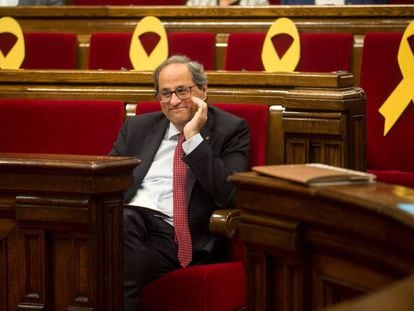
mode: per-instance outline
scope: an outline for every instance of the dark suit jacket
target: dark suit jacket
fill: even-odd
[[[211,251],[214,245],[214,240],[209,231],[209,220],[213,211],[220,208],[228,208],[232,203],[236,187],[226,181],[227,176],[233,173],[247,170],[249,146],[249,131],[246,121],[214,107],[209,106],[208,120],[201,133],[204,140],[194,151],[182,158],[190,168],[190,172],[188,188],[189,192],[189,221],[194,249]],[[148,171],[167,129],[169,122],[162,112],[154,112],[128,118],[120,132],[110,155],[133,156],[143,161],[134,171],[134,184],[125,195],[126,204],[132,199]]]

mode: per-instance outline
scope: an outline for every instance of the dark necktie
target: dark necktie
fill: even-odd
[[[186,165],[182,160],[183,154],[182,143],[184,139],[184,135],[180,133],[174,155],[173,170],[173,218],[176,238],[178,246],[178,256],[181,266],[185,267],[192,261],[192,245],[188,222],[187,193],[187,189],[188,169]]]

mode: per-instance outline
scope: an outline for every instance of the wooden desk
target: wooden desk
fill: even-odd
[[[70,32],[78,34],[79,48],[79,69],[87,69],[87,64],[90,34],[94,32],[132,32],[141,18],[149,15],[158,17],[163,23],[167,31],[184,32],[216,32],[216,70],[224,69],[224,60],[228,34],[232,32],[266,32],[277,17],[287,17],[293,20],[301,32],[353,33],[354,37],[354,44],[352,66],[352,73],[356,76],[355,85],[358,85],[361,53],[364,35],[371,31],[397,31],[402,32],[414,18],[414,5],[370,5],[322,6],[288,6],[276,5],[264,7],[230,7],[226,8],[173,6],[175,7],[139,6],[62,6],[50,8],[41,6],[19,7],[0,7],[0,16],[10,16],[16,18],[22,26],[23,31]]]
[[[363,170],[365,166],[365,96],[359,88],[353,87],[353,75],[346,73],[267,73],[212,71],[207,73],[209,82],[208,97],[209,102],[250,103],[258,103],[283,106],[286,111],[274,110],[269,112],[268,133],[268,164],[318,162]],[[135,114],[136,101],[154,101],[153,91],[152,72],[118,71],[82,71],[0,70],[0,94],[1,98],[94,99],[111,99],[126,101],[128,114]]]
[[[247,248],[246,260],[248,287],[248,310],[315,310],[354,297],[375,291],[414,272],[414,217],[397,206],[401,203],[414,203],[414,190],[382,183],[365,185],[326,187],[308,187],[260,176],[254,173],[242,173],[230,176],[230,181],[238,186],[237,208],[241,210],[240,222],[238,226],[238,236]]]
[[[57,311],[72,310],[122,310],[123,301],[122,230],[122,194],[132,183],[132,170],[139,163],[135,158],[126,158],[62,155],[0,154],[0,311],[27,310],[53,310]]]

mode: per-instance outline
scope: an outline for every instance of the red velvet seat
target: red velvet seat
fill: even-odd
[[[75,154],[96,155],[106,155],[110,151],[124,120],[124,103],[120,101],[88,100],[52,100],[30,99],[0,99],[0,152],[37,153]]]
[[[185,0],[73,0],[73,5],[128,5],[143,6],[164,5],[183,5],[185,4]]]
[[[377,111],[401,81],[403,77],[397,59],[399,47],[403,33],[378,33],[367,33],[365,37],[361,61],[360,86],[365,90],[367,101],[366,115],[367,133],[367,167],[368,171],[376,174],[379,181],[414,187],[414,145],[411,137],[414,132],[414,107],[412,102],[405,110],[390,131],[384,137],[384,117]],[[412,51],[414,44],[411,44]]]
[[[245,274],[242,259],[243,250],[235,240],[232,244],[232,261],[224,263],[191,266],[186,268],[176,270],[159,278],[145,287],[141,296],[140,304],[137,310],[144,311],[166,310],[173,311],[178,310],[205,311],[209,310],[220,311],[236,310],[245,305],[246,300],[245,287]],[[244,104],[217,103],[213,105],[243,118],[248,122],[251,139],[250,166],[266,164],[268,107],[262,104]],[[150,112],[159,110],[161,105],[157,102],[140,102],[137,107],[137,114]]]
[[[414,0],[390,0],[389,3],[390,4],[414,4]]]
[[[353,40],[352,34],[334,33],[300,33],[301,46],[300,53],[300,60],[295,70],[303,72],[317,72],[350,71]],[[225,61],[225,70],[231,70],[264,71],[264,67],[261,58],[262,49],[266,35],[265,31],[260,33],[230,33],[228,39]],[[288,49],[287,40],[276,43],[284,50]]]
[[[115,70],[124,69],[132,69],[133,67],[129,57],[129,52],[132,33],[93,33],[90,40],[89,57],[89,69],[111,69]],[[201,63],[207,71],[214,69],[215,43],[215,33],[187,33],[171,32],[167,33],[169,49],[169,55],[179,54],[187,56]],[[150,44],[152,42],[142,42],[143,45]]]
[[[25,69],[77,69],[77,35],[73,33],[39,33],[33,32],[31,33],[24,33],[25,47],[25,58],[21,67]]]

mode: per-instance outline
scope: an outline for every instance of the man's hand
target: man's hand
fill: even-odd
[[[197,97],[193,96],[192,98],[194,105],[195,103],[198,107],[198,108],[192,119],[184,126],[183,132],[186,140],[190,139],[194,135],[198,134],[207,121],[208,115],[208,106],[206,102],[205,102],[201,99]]]

